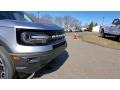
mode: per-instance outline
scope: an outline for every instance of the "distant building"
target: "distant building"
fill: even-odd
[[[92,30],[92,32],[99,32],[100,28],[100,26],[94,26]]]

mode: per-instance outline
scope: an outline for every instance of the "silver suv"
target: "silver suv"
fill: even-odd
[[[44,66],[57,56],[64,51],[67,45],[66,42],[64,33],[64,29],[59,27],[55,25],[39,23],[33,23],[32,20],[23,12],[11,11],[7,12],[7,11],[2,12],[1,10],[0,15],[0,78],[13,78],[13,76],[15,73],[16,72],[31,73],[35,72]]]

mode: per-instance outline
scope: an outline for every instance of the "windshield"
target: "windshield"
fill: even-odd
[[[24,12],[10,11],[0,11],[0,20],[6,19],[15,20],[25,21],[32,22],[32,21]]]

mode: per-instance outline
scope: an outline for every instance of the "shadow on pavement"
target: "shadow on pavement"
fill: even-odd
[[[44,75],[45,74],[47,74],[55,71],[59,69],[65,62],[69,56],[68,52],[66,51],[63,52],[63,53],[56,58],[43,68],[36,72],[33,78],[38,78]]]

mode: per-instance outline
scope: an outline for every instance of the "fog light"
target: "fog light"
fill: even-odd
[[[20,56],[15,55],[11,55],[11,60],[16,61],[22,60],[22,57]]]

